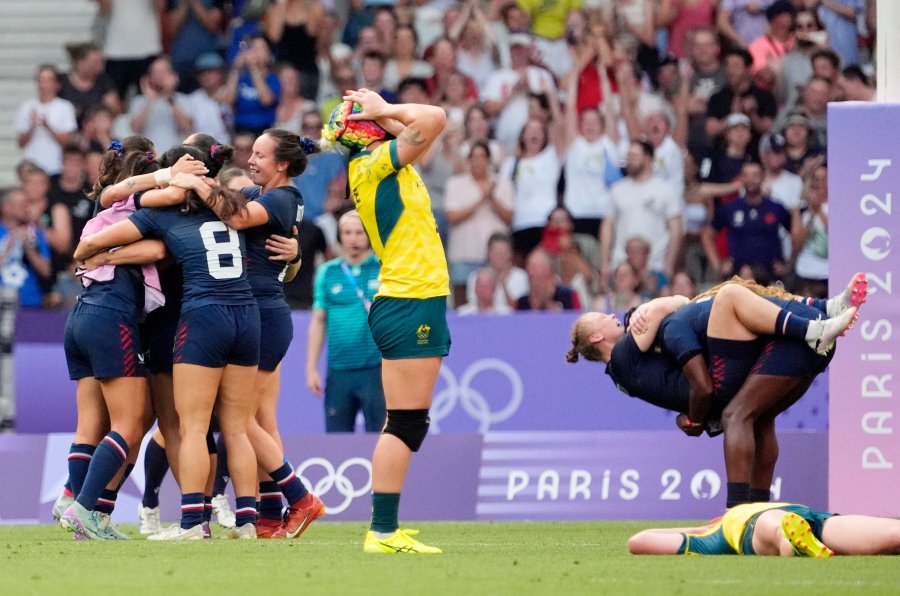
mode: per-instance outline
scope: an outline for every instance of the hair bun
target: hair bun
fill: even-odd
[[[218,144],[214,144],[210,146],[209,154],[212,158],[218,162],[221,162],[220,156],[223,146]]]
[[[113,140],[107,149],[107,151],[115,151],[120,158],[124,155],[124,152],[120,141],[117,140]]]
[[[299,139],[299,144],[302,150],[308,155],[315,153],[319,150],[319,148],[315,140],[305,137]]]

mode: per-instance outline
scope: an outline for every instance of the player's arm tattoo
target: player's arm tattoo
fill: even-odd
[[[415,147],[420,146],[426,142],[426,139],[423,139],[421,132],[414,128],[406,128],[397,140]]]
[[[136,185],[134,181],[132,180],[127,180],[126,182],[126,186],[129,190],[135,187]]]

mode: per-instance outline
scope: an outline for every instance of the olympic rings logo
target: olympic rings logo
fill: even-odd
[[[492,425],[509,419],[518,411],[523,399],[523,381],[514,367],[502,360],[494,358],[485,358],[476,361],[466,369],[458,381],[450,369],[444,364],[440,370],[440,376],[447,385],[434,395],[430,412],[431,424],[430,429],[434,432],[440,432],[439,421],[445,419],[459,403],[468,416],[478,422],[478,432],[487,433]],[[509,399],[505,406],[495,412],[491,410],[488,400],[482,392],[472,386],[472,382],[477,375],[487,371],[494,371],[506,377],[511,391]]]
[[[313,457],[304,461],[295,469],[295,473],[299,476],[310,491],[321,498],[334,488],[344,498],[339,504],[334,506],[326,505],[326,512],[330,515],[336,515],[346,510],[354,499],[367,494],[371,488],[372,470],[371,463],[367,458],[355,457],[346,460],[336,468],[329,460],[319,457]],[[351,479],[346,476],[347,470],[354,466],[360,466],[365,472],[365,484],[357,489]],[[313,484],[304,474],[308,469],[317,466],[324,468],[324,476]]]

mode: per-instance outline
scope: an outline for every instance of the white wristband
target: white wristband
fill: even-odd
[[[172,172],[170,166],[156,171],[154,174],[154,178],[157,185],[163,185],[167,184],[171,181],[172,177]]]

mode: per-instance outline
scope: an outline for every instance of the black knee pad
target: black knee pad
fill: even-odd
[[[214,435],[212,429],[210,428],[207,433],[206,438],[206,442],[209,455],[217,454],[216,440]]]
[[[413,452],[417,452],[426,437],[430,423],[430,419],[428,415],[429,409],[405,410],[388,409],[387,414],[387,420],[382,434],[391,434],[397,437]]]

